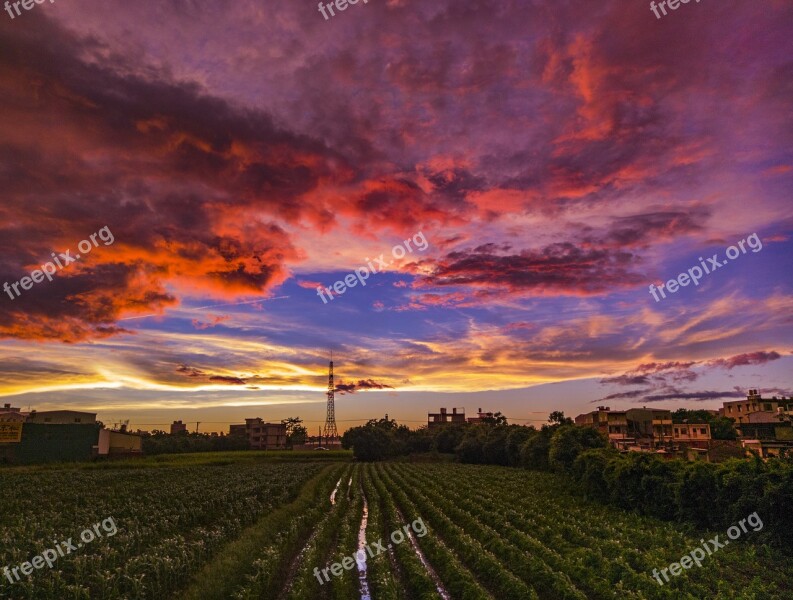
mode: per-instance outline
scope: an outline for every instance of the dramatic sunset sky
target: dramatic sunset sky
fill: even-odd
[[[324,20],[315,1],[60,0],[38,4],[14,19],[0,11],[0,284],[16,282],[44,263],[106,226],[115,237],[13,299],[0,291],[0,401],[41,410],[69,408],[97,411],[105,424],[131,418],[133,428],[163,428],[174,419],[202,422],[201,431],[220,431],[245,417],[303,417],[313,434],[323,419],[328,355],[335,352],[339,429],[385,414],[416,427],[440,406],[502,410],[514,423],[541,423],[552,409],[575,415],[598,406],[717,407],[755,387],[769,395],[793,393],[793,202],[793,4],[788,0],[703,0],[656,19],[645,0],[526,0],[520,1],[368,0]],[[657,303],[647,290],[756,233],[763,244]],[[326,304],[315,293],[382,254],[394,264]],[[394,261],[390,249],[421,233],[429,245]]]

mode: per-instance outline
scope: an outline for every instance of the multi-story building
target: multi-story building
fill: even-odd
[[[749,422],[748,415],[759,412],[786,413],[788,414],[793,413],[793,398],[786,399],[783,395],[780,399],[775,396],[770,399],[764,399],[757,389],[750,389],[748,394],[746,400],[728,401],[723,403],[723,408],[718,411],[721,416],[735,419],[736,423]]]
[[[625,443],[635,443],[635,439],[630,436],[628,432],[628,428],[627,411],[610,411],[607,415],[607,433],[610,441],[621,441]]]
[[[644,407],[628,409],[626,415],[628,436],[635,438],[638,445],[652,449],[663,446],[673,440],[671,411],[662,409],[650,409]]]
[[[786,412],[757,411],[744,416],[741,422],[736,425],[743,448],[754,450],[762,457],[777,456],[784,451],[793,452],[793,423],[790,416]]]
[[[740,442],[745,450],[756,452],[761,457],[777,456],[785,452],[793,452],[793,397],[789,398],[782,397],[763,398],[758,389],[750,389],[745,400],[724,402],[718,414],[734,419]]]
[[[180,420],[179,421],[175,421],[171,424],[170,429],[170,435],[176,435],[182,433],[187,433],[187,425]]]
[[[242,435],[248,438],[250,448],[261,450],[282,449],[286,448],[286,425],[282,423],[266,423],[260,418],[247,418],[244,425],[230,425],[230,435]]]
[[[625,411],[611,411],[609,407],[601,407],[594,411],[580,415],[574,419],[577,425],[593,427],[607,435],[612,445],[621,449],[653,449],[663,447],[673,441],[672,422],[671,412],[667,410],[642,408],[629,409]]]
[[[596,410],[576,416],[574,420],[576,425],[593,427],[605,434],[608,434],[608,419],[610,407],[600,406]]]
[[[681,445],[693,448],[708,450],[710,446],[711,436],[711,431],[709,423],[675,423],[673,426],[673,442],[677,445]]]
[[[440,408],[440,413],[428,413],[428,428],[432,429],[441,426],[449,424],[465,424],[466,422],[464,409],[459,413],[457,408],[452,408],[452,413],[448,413],[446,408]]]

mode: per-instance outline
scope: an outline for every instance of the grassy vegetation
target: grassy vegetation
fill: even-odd
[[[427,454],[415,462],[351,463],[349,453],[232,452],[165,456],[99,465],[6,469],[0,472],[0,566],[16,566],[106,517],[116,519],[118,535],[97,540],[13,585],[0,579],[0,597],[12,599],[146,600],[159,598],[226,600],[337,600],[358,597],[358,573],[353,567],[320,586],[313,572],[356,552],[365,496],[368,507],[367,544],[390,543],[389,534],[420,518],[428,534],[415,538],[425,563],[407,539],[368,560],[368,582],[372,600],[437,600],[446,592],[451,599],[636,600],[780,600],[791,597],[787,590],[793,575],[788,556],[754,541],[752,532],[660,587],[651,572],[667,566],[721,531],[703,531],[583,499],[568,477],[493,466],[431,462]]]
[[[177,596],[186,600],[226,600],[232,597],[257,597],[261,594],[268,593],[272,594],[287,572],[291,554],[298,551],[315,525],[311,514],[329,495],[342,469],[337,465],[329,465],[303,487],[299,496],[292,502],[264,516],[255,524],[241,533],[240,537],[226,546],[216,559],[205,566],[193,579],[190,585]],[[239,590],[241,581],[248,581],[244,593]]]
[[[169,467],[211,465],[220,466],[244,463],[265,462],[340,462],[352,460],[352,452],[347,450],[312,451],[308,450],[279,450],[251,451],[234,451],[179,454],[166,454],[111,460],[102,458],[89,462],[67,462],[36,465],[17,466],[0,464],[0,472],[22,472],[61,471],[65,469],[86,470],[105,470],[144,469],[162,467]]]

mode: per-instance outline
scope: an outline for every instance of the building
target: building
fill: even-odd
[[[770,399],[764,399],[757,389],[750,389],[748,394],[746,400],[728,401],[723,403],[723,408],[719,410],[719,415],[735,419],[736,423],[748,422],[748,415],[759,412],[767,412],[793,414],[793,398],[786,399],[783,395],[780,399],[775,396]]]
[[[40,412],[33,410],[26,420],[30,423],[51,424],[96,424],[97,413],[92,413],[66,410],[54,411],[44,411]]]
[[[182,433],[187,433],[187,425],[180,420],[179,421],[175,421],[171,424],[170,429],[170,435],[176,435]]]
[[[7,404],[0,411],[0,461],[18,464],[30,464],[67,461],[86,461],[101,456],[133,456],[142,454],[142,437],[123,431],[109,431],[96,421],[96,413],[65,410],[22,413],[19,409]]]
[[[97,456],[123,457],[138,456],[142,455],[142,436],[120,431],[114,431],[103,428],[99,430],[98,442],[95,449]]]
[[[597,410],[582,414],[575,417],[574,421],[576,425],[593,427],[605,434],[609,433],[608,419],[610,411],[610,407],[598,406]]]
[[[710,448],[711,436],[710,424],[706,423],[677,423],[673,425],[673,441],[675,445],[699,449],[707,451]]]
[[[635,439],[630,436],[628,432],[628,423],[626,411],[610,411],[607,416],[607,434],[609,439],[612,443],[619,442],[626,443],[631,445],[635,443]]]
[[[711,435],[710,424],[706,423],[677,423],[673,425],[673,441],[676,443],[688,443],[701,446],[704,441],[705,443],[704,447],[707,448],[707,444],[711,439]]]
[[[638,446],[652,449],[664,446],[673,440],[671,411],[663,409],[650,409],[644,407],[630,409],[626,411],[627,428],[628,436],[635,438]]]
[[[494,419],[494,412],[483,412],[481,408],[478,408],[477,417],[471,417],[467,418],[467,422],[473,424],[479,424],[485,422],[486,419]]]
[[[745,400],[724,402],[718,414],[734,419],[740,442],[744,450],[755,453],[763,458],[778,456],[785,453],[793,453],[793,397],[789,398],[782,397],[763,398],[758,389],[750,389]]]
[[[593,427],[608,437],[613,446],[622,450],[648,450],[662,448],[673,443],[672,417],[671,411],[662,409],[634,408],[623,411],[611,411],[609,407],[600,406],[597,410],[582,414],[575,418],[575,425]]]
[[[743,439],[741,442],[745,450],[753,452],[763,458],[778,457],[784,454],[790,456],[793,452],[793,440],[786,440],[748,439]]]
[[[446,408],[440,408],[440,413],[428,413],[428,428],[432,429],[441,426],[449,424],[466,424],[465,412],[463,408],[459,413],[457,408],[452,408],[452,413],[448,413]]]
[[[791,425],[790,421],[778,421],[774,422],[765,422],[743,423],[738,426],[739,435],[743,439],[773,439],[784,440],[793,439],[790,435]]]
[[[610,440],[623,442],[623,444],[634,445],[635,439],[628,434],[628,423],[626,411],[612,411],[610,407],[600,406],[597,410],[582,414],[575,417],[574,421],[576,425],[593,427],[608,437]]]
[[[286,424],[280,423],[277,424],[264,422],[261,418],[247,418],[244,425],[230,425],[230,435],[244,436],[247,437],[251,449],[266,450],[282,449],[286,448]]]
[[[26,422],[15,424],[21,426],[18,439],[5,443],[0,443],[0,462],[8,462],[16,464],[31,464],[53,462],[88,461],[98,454],[98,443],[101,427],[96,423],[77,423],[57,424]]]
[[[4,404],[3,408],[0,411],[0,421],[7,422],[23,422],[27,420],[28,413],[23,413],[20,408],[14,407],[10,404]]]

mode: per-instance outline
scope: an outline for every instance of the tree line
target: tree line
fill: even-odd
[[[371,420],[366,425],[349,429],[342,438],[343,447],[353,450],[354,458],[364,461],[378,461],[416,453],[432,452],[450,454],[463,463],[496,465],[559,473],[573,481],[576,488],[588,498],[661,519],[687,522],[699,528],[723,531],[754,512],[758,512],[766,527],[752,536],[756,539],[793,551],[793,460],[789,457],[763,460],[756,456],[748,459],[733,459],[720,463],[663,458],[653,453],[641,452],[622,453],[610,447],[606,437],[594,428],[577,426],[560,411],[551,413],[548,424],[539,428],[511,425],[499,414],[481,424],[446,425],[439,428],[412,430],[392,419]],[[677,411],[674,420],[694,422],[692,415]],[[720,422],[721,436],[731,436],[730,429]]]

